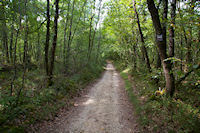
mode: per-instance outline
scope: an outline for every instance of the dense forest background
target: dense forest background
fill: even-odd
[[[106,60],[112,60],[125,81],[131,80],[135,86],[134,92],[130,91],[131,97],[133,92],[138,102],[134,102],[140,105],[136,111],[141,118],[140,123],[145,130],[158,131],[166,130],[171,131],[198,132],[200,121],[200,70],[200,2],[195,0],[188,1],[182,0],[114,0],[107,1],[100,0],[1,0],[0,4],[0,92],[0,125],[14,127],[21,125],[26,128],[39,121],[53,119],[59,108],[65,106],[66,102],[70,104],[70,99],[80,93],[86,85],[99,76],[102,71]]]

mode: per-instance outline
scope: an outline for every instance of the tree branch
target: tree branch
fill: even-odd
[[[197,67],[194,68],[189,71],[177,81],[176,85],[178,85],[183,81],[194,71],[200,68],[200,62]]]

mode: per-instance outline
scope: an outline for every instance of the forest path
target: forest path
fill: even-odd
[[[45,127],[41,132],[57,133],[133,133],[138,132],[137,127],[136,120],[133,116],[133,111],[132,104],[128,101],[128,97],[125,91],[123,81],[115,70],[112,64],[108,63],[104,74],[99,81],[95,84],[89,89],[89,93],[83,96],[76,102],[75,106],[67,112],[56,122],[50,126]]]

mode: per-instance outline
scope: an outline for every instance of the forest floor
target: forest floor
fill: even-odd
[[[136,122],[136,117],[134,117],[133,112],[134,111],[133,106],[128,99],[128,95],[124,88],[124,82],[116,71],[113,65],[109,63],[106,68],[106,70],[100,79],[86,90],[89,90],[85,94],[83,93],[81,97],[77,98],[74,102],[74,106],[64,110],[59,114],[57,118],[53,121],[46,122],[42,124],[37,132],[41,132],[56,133],[56,132],[63,133],[132,133],[139,132],[137,123]]]

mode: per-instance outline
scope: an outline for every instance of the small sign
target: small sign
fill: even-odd
[[[163,35],[161,34],[162,35],[157,35],[157,40],[159,41],[163,41]]]

